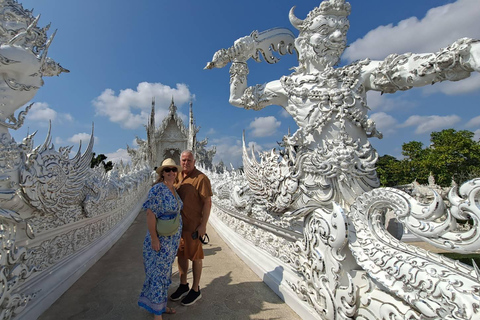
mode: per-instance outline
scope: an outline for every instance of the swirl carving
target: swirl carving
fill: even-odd
[[[358,264],[374,279],[380,283],[393,294],[401,299],[425,316],[431,318],[441,318],[448,314],[454,315],[460,319],[477,319],[480,314],[480,287],[479,282],[480,274],[477,269],[423,249],[400,242],[389,234],[384,228],[384,215],[387,210],[392,210],[399,219],[405,221],[409,216],[413,219],[429,217],[433,219],[435,210],[431,210],[430,205],[421,204],[407,194],[397,189],[385,188],[373,190],[358,197],[351,211],[351,219],[354,229],[351,233],[349,246]],[[425,225],[422,231],[427,234],[434,230],[433,225]],[[437,202],[435,206],[443,207]],[[467,191],[472,189],[466,186]]]

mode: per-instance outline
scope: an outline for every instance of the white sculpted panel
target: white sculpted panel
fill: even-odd
[[[297,37],[287,30],[277,28],[240,38],[230,48],[217,51],[205,69],[222,68],[230,63],[230,103],[240,108],[258,110],[270,105],[281,105],[293,118],[300,129],[284,137],[281,150],[261,153],[259,161],[243,147],[243,174],[227,173],[214,178],[219,183],[214,192],[218,215],[240,234],[273,256],[280,256],[268,243],[269,228],[278,232],[287,230],[301,234],[303,239],[296,241],[294,250],[289,242],[279,241],[288,254],[288,260],[298,271],[298,281],[290,284],[291,289],[313,308],[320,319],[480,319],[480,275],[476,266],[472,267],[399,241],[385,229],[385,215],[393,215],[409,232],[439,248],[464,253],[476,252],[480,249],[478,196],[479,178],[440,194],[433,190],[432,202],[418,201],[405,192],[397,189],[380,188],[375,168],[378,156],[368,138],[383,136],[368,115],[366,92],[371,90],[390,93],[445,81],[456,81],[469,77],[471,73],[480,71],[480,40],[462,38],[435,53],[417,54],[392,54],[382,61],[362,60],[340,68],[335,67],[347,45],[346,36],[349,25],[350,4],[342,0],[325,0],[302,20],[296,17],[293,7],[289,14],[290,22],[300,32]],[[248,59],[259,60],[261,53],[269,64],[279,60],[270,56],[273,51],[283,55],[295,46],[299,64],[291,74],[261,85],[247,86]],[[250,232],[251,225],[260,225],[259,221],[268,223]],[[292,221],[303,221],[300,230]],[[447,197],[449,205],[445,205],[442,195]]]

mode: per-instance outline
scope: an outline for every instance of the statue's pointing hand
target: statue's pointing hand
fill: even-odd
[[[250,36],[246,36],[236,40],[233,47],[234,55],[232,60],[235,62],[244,62],[246,61],[255,54],[256,49],[255,44],[255,42],[252,36],[255,32],[255,30]]]
[[[221,49],[214,54],[212,61],[207,64],[205,69],[222,68],[230,62],[238,62],[243,63],[252,57],[255,61],[260,62],[260,53],[266,62],[271,64],[279,61],[279,59],[272,54],[272,51],[278,52],[280,55],[291,54],[294,52],[294,44],[295,38],[293,34],[290,30],[283,28],[274,28],[262,32],[254,31],[248,36],[245,36],[235,41],[233,46],[227,49]]]
[[[216,52],[213,57],[211,62],[207,63],[206,67],[204,69],[222,68],[232,61],[237,62],[244,62],[250,58],[255,52],[255,41],[252,36],[255,33],[259,33],[255,30],[251,35],[240,38],[235,41],[233,46],[227,49],[221,49]]]

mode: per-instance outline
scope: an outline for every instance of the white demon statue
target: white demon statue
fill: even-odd
[[[273,152],[261,154],[261,162],[248,155],[244,144],[244,170],[255,202],[264,205],[267,212],[279,214],[287,218],[304,218],[303,240],[297,243],[297,257],[294,264],[304,280],[290,286],[314,307],[322,319],[480,319],[480,270],[398,241],[385,230],[385,214],[390,211],[413,234],[437,247],[458,252],[474,252],[480,249],[478,194],[480,180],[473,180],[450,190],[448,209],[438,193],[431,204],[420,203],[406,193],[396,189],[380,188],[375,168],[378,155],[367,138],[383,137],[367,114],[366,92],[370,90],[391,93],[448,80],[455,81],[469,77],[471,73],[480,71],[480,41],[464,38],[435,53],[413,54],[392,54],[382,61],[365,60],[355,62],[343,67],[335,68],[347,44],[346,36],[349,26],[350,3],[341,0],[324,1],[303,20],[296,17],[292,8],[289,15],[291,24],[300,32],[296,39],[288,29],[272,29],[238,39],[231,48],[218,50],[205,69],[221,68],[230,63],[230,103],[241,108],[259,110],[270,105],[280,105],[293,117],[299,128],[294,134],[285,136],[282,143],[284,148],[279,154]],[[247,86],[248,60],[252,58],[258,61],[260,53],[270,63],[278,62],[271,52],[290,53],[297,50],[299,64],[291,74],[262,85]],[[469,228],[459,227],[458,221],[473,221]]]

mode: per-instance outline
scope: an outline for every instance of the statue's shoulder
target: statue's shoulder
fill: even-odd
[[[345,73],[350,73],[355,72],[361,74],[363,70],[364,71],[368,70],[371,65],[371,60],[367,58],[367,59],[355,61],[345,66],[335,69],[338,71],[336,72]]]

